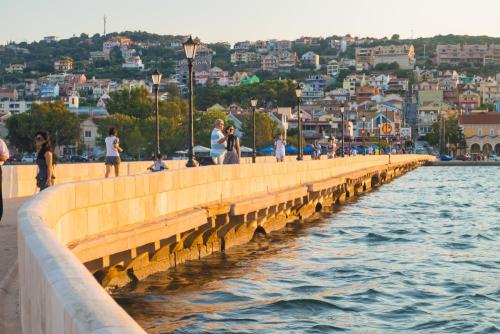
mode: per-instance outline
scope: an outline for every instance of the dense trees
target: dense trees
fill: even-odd
[[[209,85],[206,87],[197,87],[195,96],[196,107],[200,110],[204,110],[216,103],[227,105],[234,103],[240,104],[243,106],[249,106],[250,98],[257,97],[261,105],[270,106],[294,106],[296,98],[295,95],[295,84],[290,80],[270,80],[258,84],[244,85],[228,88],[216,87]]]
[[[111,115],[99,123],[99,132],[102,137],[106,136],[109,128],[114,127],[118,130],[122,145],[125,150],[125,154],[137,157],[149,156],[154,150],[156,142],[156,121],[153,102],[146,89],[140,88],[113,93],[107,104],[108,111]],[[181,101],[178,97],[174,97],[171,101],[161,101],[159,105],[160,123],[160,148],[163,154],[171,154],[180,148],[186,147],[187,139],[187,122],[188,106],[185,101]]]
[[[458,148],[465,148],[466,144],[465,137],[462,128],[459,126],[458,117],[454,117],[450,117],[445,120],[445,127],[440,126],[440,122],[435,122],[432,126],[431,131],[426,136],[426,140],[432,145],[438,145],[440,142],[440,137],[441,139],[444,131],[445,138],[445,142]]]
[[[53,103],[33,104],[31,109],[27,112],[14,115],[7,120],[6,125],[9,133],[8,138],[11,144],[19,150],[23,152],[30,152],[34,151],[34,136],[37,131],[48,131],[52,138],[54,145],[74,145],[80,138],[80,123],[77,116],[66,109],[61,101]]]
[[[273,144],[276,138],[281,132],[278,123],[265,113],[257,112],[256,115],[256,145],[258,149],[264,147],[268,146]],[[243,135],[241,141],[242,145],[250,147],[254,146],[253,145],[253,118],[249,116],[243,120],[242,129]]]

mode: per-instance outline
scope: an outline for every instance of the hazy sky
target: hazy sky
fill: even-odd
[[[87,0],[83,1],[41,0],[0,0],[0,45],[9,40],[22,41],[40,40],[43,36],[53,35],[67,37],[84,32],[88,34],[102,33],[102,18],[105,13],[108,18],[108,32],[128,30],[140,30],[162,34],[192,34],[207,42],[249,40],[274,38],[293,39],[302,36],[322,36],[350,34],[360,36],[389,37],[396,32],[403,38],[410,37],[412,29],[415,37],[449,33],[460,34],[500,36],[500,0],[377,0],[218,0]]]

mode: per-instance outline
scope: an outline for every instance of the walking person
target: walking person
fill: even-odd
[[[277,162],[284,162],[286,150],[286,143],[283,139],[283,135],[281,133],[274,144],[274,149],[275,155]]]
[[[329,159],[334,159],[337,146],[334,138],[330,138],[328,142],[327,153],[328,160]]]
[[[51,143],[49,133],[45,131],[38,131],[35,136],[35,142],[38,152],[36,158],[36,162],[38,169],[36,180],[37,186],[41,191],[53,185],[55,177],[53,171],[53,157]]]
[[[211,133],[211,147],[210,156],[214,161],[215,164],[219,165],[223,164],[226,151],[225,143],[227,140],[227,136],[223,134],[224,125],[224,121],[220,119],[217,119],[214,124],[214,128]]]
[[[240,148],[239,139],[234,133],[234,126],[229,126],[225,129],[226,139],[227,137],[226,151],[223,162],[223,164],[240,164]]]
[[[106,170],[105,177],[108,178],[110,173],[111,167],[112,165],[114,168],[115,177],[119,176],[119,166],[121,161],[120,158],[120,152],[124,151],[120,146],[119,138],[117,137],[118,133],[115,128],[110,128],[108,133],[108,137],[105,138],[106,150],[106,155],[105,160]]]
[[[9,159],[10,155],[9,156],[9,151],[5,142],[0,138],[0,221],[1,221],[3,214],[3,205],[2,180],[2,165]]]
[[[319,160],[321,159],[322,151],[322,147],[320,143],[318,142],[320,141],[316,141],[315,146],[315,160]]]

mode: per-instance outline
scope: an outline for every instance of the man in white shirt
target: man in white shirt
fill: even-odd
[[[227,140],[227,136],[223,134],[224,125],[224,121],[218,118],[215,122],[214,128],[211,133],[211,146],[210,157],[215,160],[214,162],[218,165],[223,164],[224,158],[226,152],[226,148],[224,144]]]
[[[2,165],[9,159],[10,155],[9,156],[9,151],[5,142],[1,139],[0,140],[0,221],[1,221],[3,214],[3,205],[2,180]]]
[[[106,170],[105,177],[108,178],[110,173],[111,166],[114,166],[115,176],[119,176],[119,166],[121,161],[120,158],[120,154],[123,150],[119,144],[119,140],[117,136],[117,130],[114,128],[109,128],[109,136],[105,138],[106,150],[106,155],[105,160]]]

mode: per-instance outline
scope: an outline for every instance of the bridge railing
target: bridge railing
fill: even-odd
[[[35,177],[37,173],[37,169],[36,165],[7,165],[2,168],[3,176],[3,183],[2,187],[4,199],[31,196],[37,193]],[[64,164],[57,164],[54,169],[54,173],[56,177],[55,181],[57,185],[65,183],[104,178],[105,166],[102,162],[100,163],[86,163]],[[150,161],[141,161],[137,162],[122,162],[120,166],[120,176],[126,176],[148,173],[147,168],[153,163]],[[186,160],[166,160],[169,169],[178,169],[185,168]],[[267,156],[265,157],[257,157],[257,163],[276,162],[273,157]],[[251,163],[251,158],[241,158],[242,163]],[[296,157],[289,156],[287,160],[292,161]],[[114,175],[112,170],[111,175]],[[304,158],[309,159],[309,157]]]

